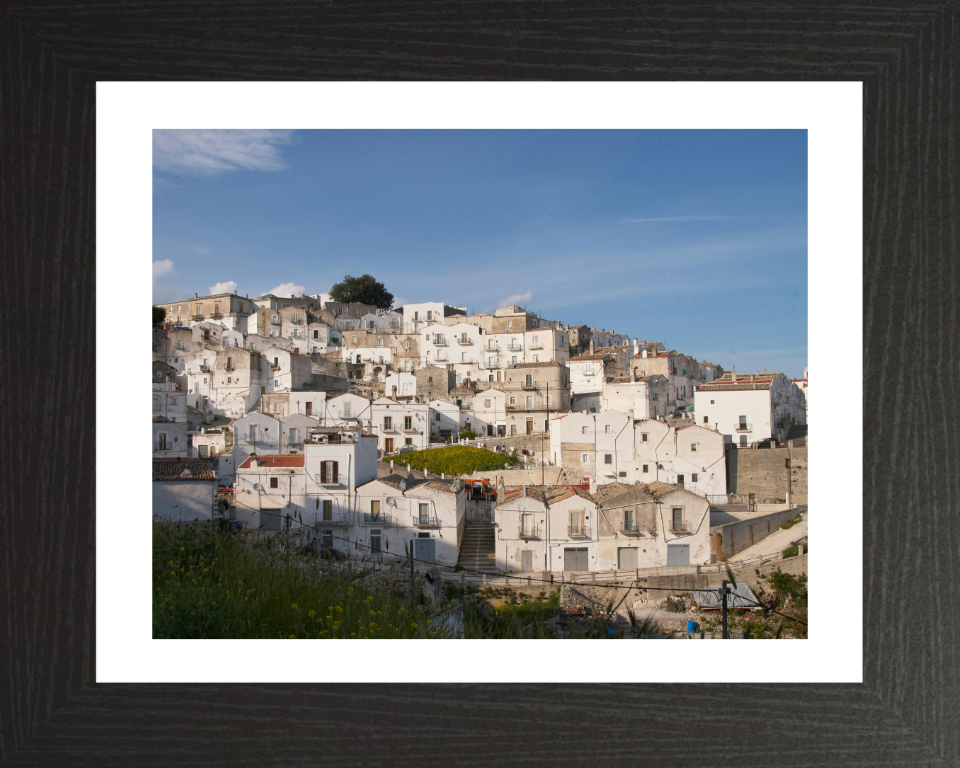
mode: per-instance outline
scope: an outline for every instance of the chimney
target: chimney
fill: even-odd
[[[634,355],[639,355],[640,353],[640,349],[636,338],[633,341],[634,351]]]
[[[590,354],[594,354],[594,342],[591,336],[591,339],[589,343],[589,350]]]
[[[198,295],[195,291],[195,298],[198,298]]]
[[[641,353],[642,358],[647,358],[648,354],[648,349],[644,346]]]

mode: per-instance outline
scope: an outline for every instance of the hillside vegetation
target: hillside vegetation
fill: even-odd
[[[413,469],[439,474],[443,473],[461,475],[467,475],[473,472],[497,470],[515,466],[519,462],[515,454],[503,454],[483,449],[467,446],[453,446],[406,453],[394,459],[402,466],[408,466]]]

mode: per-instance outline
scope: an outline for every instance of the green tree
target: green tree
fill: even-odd
[[[164,323],[166,315],[166,311],[164,307],[159,307],[153,306],[153,325],[161,325]]]
[[[368,273],[359,277],[346,275],[343,281],[334,285],[330,290],[330,296],[333,301],[345,303],[357,303],[373,305],[380,309],[387,310],[393,306],[394,295],[387,291],[383,283],[378,281]]]

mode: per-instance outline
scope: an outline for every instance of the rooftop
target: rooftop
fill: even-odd
[[[553,504],[576,495],[592,502],[596,501],[592,495],[578,486],[562,485],[552,486],[527,486],[505,490],[504,498],[496,500],[498,507],[516,500],[524,496],[549,504]]]
[[[383,483],[400,491],[400,482],[406,482],[405,490],[409,491],[419,488],[428,488],[439,491],[452,494],[456,494],[459,489],[459,485],[455,479],[451,478],[447,479],[431,478],[418,478],[413,475],[402,475],[397,473],[378,478],[376,479]]]
[[[203,460],[168,460],[154,459],[153,464],[153,480],[216,480],[217,476],[211,469],[209,461]]]
[[[248,469],[252,467],[252,460],[256,459],[260,467],[273,468],[283,468],[304,467],[304,455],[276,454],[252,454],[238,467],[241,469]]]

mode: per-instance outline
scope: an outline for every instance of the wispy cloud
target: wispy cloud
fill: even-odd
[[[527,292],[515,294],[500,300],[497,306],[500,307],[508,306],[516,304],[519,305],[523,305],[531,301],[533,296],[532,290],[525,291]]]
[[[279,285],[266,292],[282,298],[297,296],[305,292],[305,287],[302,285],[297,285],[292,282],[288,282]]]
[[[692,215],[672,217],[650,218],[627,219],[627,223],[670,222],[705,221],[736,219],[779,216],[802,215],[804,214],[792,214],[773,213],[769,214],[732,215]]]
[[[219,282],[214,285],[209,287],[209,294],[211,295],[225,293],[232,293],[237,289],[237,285],[236,281],[226,281],[224,282]]]
[[[212,253],[210,249],[195,245],[192,245],[191,248],[195,252],[203,254],[207,254]]]
[[[152,265],[152,276],[154,281],[172,271],[174,266],[172,260],[168,259],[163,259],[165,260],[154,261]]]
[[[282,171],[286,166],[281,156],[281,148],[290,143],[292,131],[284,130],[153,130],[153,160],[155,168],[177,174],[207,175],[242,169],[266,171]]]

